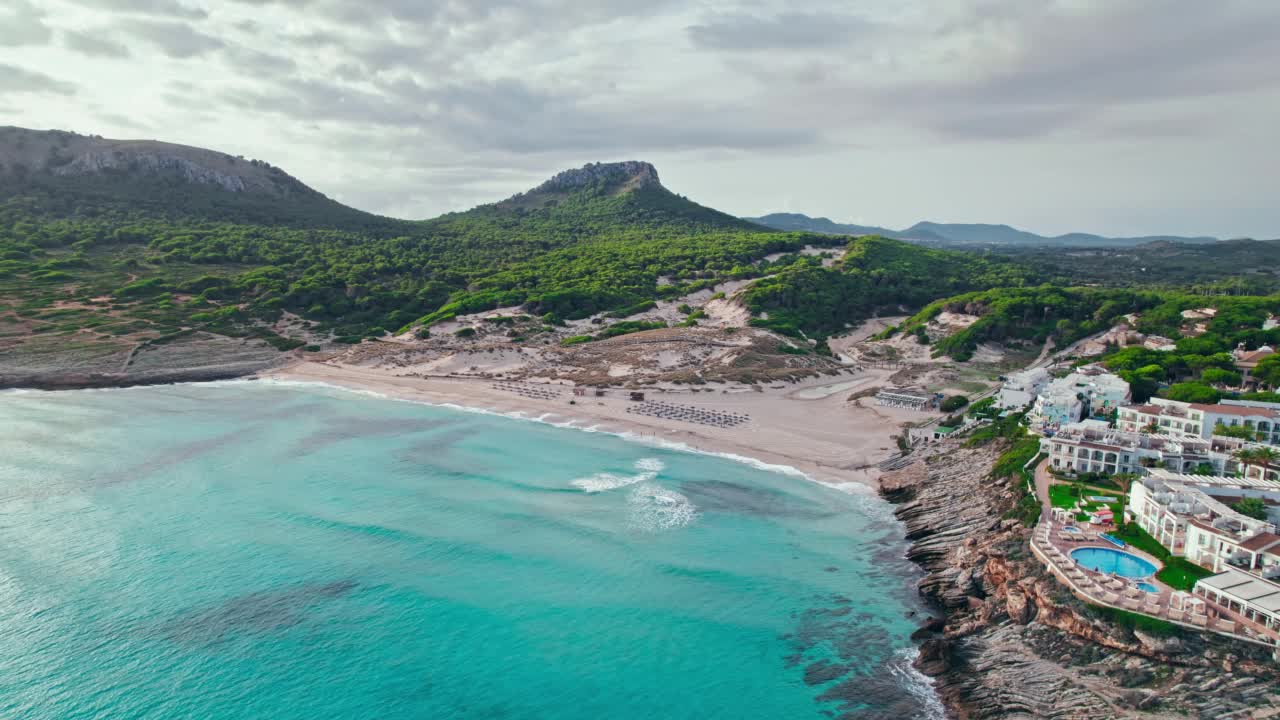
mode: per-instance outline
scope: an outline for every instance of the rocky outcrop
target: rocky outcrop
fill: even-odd
[[[89,151],[76,157],[66,164],[51,169],[53,175],[64,176],[99,174],[110,172],[128,172],[175,177],[191,183],[213,185],[230,192],[244,192],[250,188],[244,176],[222,173],[182,157],[153,153],[138,152],[130,153],[118,150]]]
[[[101,177],[132,177],[184,182],[215,187],[228,192],[281,196],[321,196],[279,168],[264,162],[207,149],[149,140],[117,140],[62,131],[41,131],[3,126],[0,130],[0,179],[6,175],[24,177],[33,174],[45,174],[58,178]]]
[[[987,474],[998,453],[996,448],[965,448],[946,443],[923,450],[914,464],[882,476],[882,494],[894,503],[912,544],[908,556],[927,571],[918,591],[944,614],[940,622],[916,635],[923,642],[918,667],[933,678],[950,713],[959,718],[1098,718],[1187,716],[1209,718],[1248,717],[1277,700],[1278,669],[1266,649],[1213,635],[1187,631],[1169,635],[1146,632],[1108,622],[1060,585],[1029,552],[1029,531],[1016,520],[1001,518],[1018,500],[1006,483],[989,479]],[[1240,692],[1224,693],[1216,690],[1236,682]]]
[[[612,163],[591,163],[581,168],[562,171],[537,187],[531,192],[569,192],[599,184],[624,186],[629,189],[660,185],[656,168],[649,163],[640,161],[627,161]]]

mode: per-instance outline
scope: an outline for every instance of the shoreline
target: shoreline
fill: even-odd
[[[405,400],[498,414],[609,433],[656,445],[720,456],[781,472],[796,471],[809,479],[839,489],[875,490],[880,482],[878,464],[898,450],[893,439],[904,422],[926,419],[928,415],[870,405],[868,400],[846,403],[848,393],[886,381],[875,370],[856,376],[824,377],[789,385],[782,389],[705,391],[701,388],[644,389],[649,398],[706,409],[750,414],[751,421],[738,428],[707,426],[628,413],[627,408],[634,405],[619,388],[602,397],[574,397],[571,384],[522,383],[561,390],[566,393],[551,399],[530,398],[492,387],[497,380],[482,378],[404,376],[362,367],[308,361],[261,371],[252,378],[325,384]],[[842,387],[831,393],[816,389],[847,385],[856,381],[858,387]]]

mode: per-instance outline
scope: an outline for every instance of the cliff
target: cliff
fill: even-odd
[[[881,494],[899,506],[895,513],[905,523],[911,546],[908,556],[928,572],[918,590],[944,617],[918,635],[923,642],[918,667],[933,678],[948,710],[960,719],[1185,717],[1220,718],[1266,717],[1264,708],[1280,709],[1276,692],[1280,675],[1265,649],[1209,634],[1182,632],[1171,634],[1133,629],[1106,620],[1060,586],[1029,552],[1029,530],[1002,515],[1016,504],[1016,496],[1003,481],[992,481],[987,475],[999,452],[994,448],[963,448],[953,442],[925,449],[914,464],[883,476]]]
[[[295,195],[320,196],[316,192],[280,169],[264,162],[216,151],[171,143],[147,140],[117,140],[57,130],[42,131],[3,126],[0,130],[0,174],[20,179],[42,174],[57,178],[91,178],[107,176],[118,178],[149,178],[203,185],[234,193],[251,193],[275,197]]]

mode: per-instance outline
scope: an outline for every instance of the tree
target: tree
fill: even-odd
[[[1233,425],[1229,426],[1220,422],[1215,425],[1213,431],[1213,435],[1249,440],[1256,440],[1256,434],[1254,430],[1248,427],[1239,425]]]
[[[1240,385],[1242,377],[1239,372],[1232,370],[1226,370],[1215,367],[1205,368],[1201,375],[1201,381],[1213,385],[1222,385],[1230,387],[1235,387]]]
[[[1169,399],[1184,402],[1210,404],[1217,403],[1221,398],[1221,393],[1210,386],[1197,382],[1185,382],[1172,385],[1164,391],[1163,396]]]
[[[1274,388],[1280,388],[1280,354],[1266,357],[1259,361],[1251,375],[1261,383]]]
[[[1247,469],[1252,466],[1261,467],[1264,477],[1268,466],[1280,459],[1280,454],[1270,448],[1262,447],[1255,448],[1242,448],[1235,453],[1235,458],[1246,468],[1244,473],[1247,477]]]
[[[943,412],[953,412],[966,406],[969,402],[967,397],[962,395],[953,395],[945,398],[942,402],[940,407]]]
[[[1232,509],[1241,514],[1259,520],[1267,520],[1267,506],[1265,502],[1258,498],[1250,497],[1246,497],[1231,505]]]

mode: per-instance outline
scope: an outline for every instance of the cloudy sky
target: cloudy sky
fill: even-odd
[[[640,159],[654,162],[668,188],[737,215],[787,211],[899,227],[921,220],[1011,223],[1041,232],[1170,233],[1280,238],[1280,2],[1273,0],[863,0],[845,3],[691,0],[0,0],[0,124],[172,141],[266,159],[339,200],[375,212],[417,219],[505,197],[565,168],[593,161]]]

